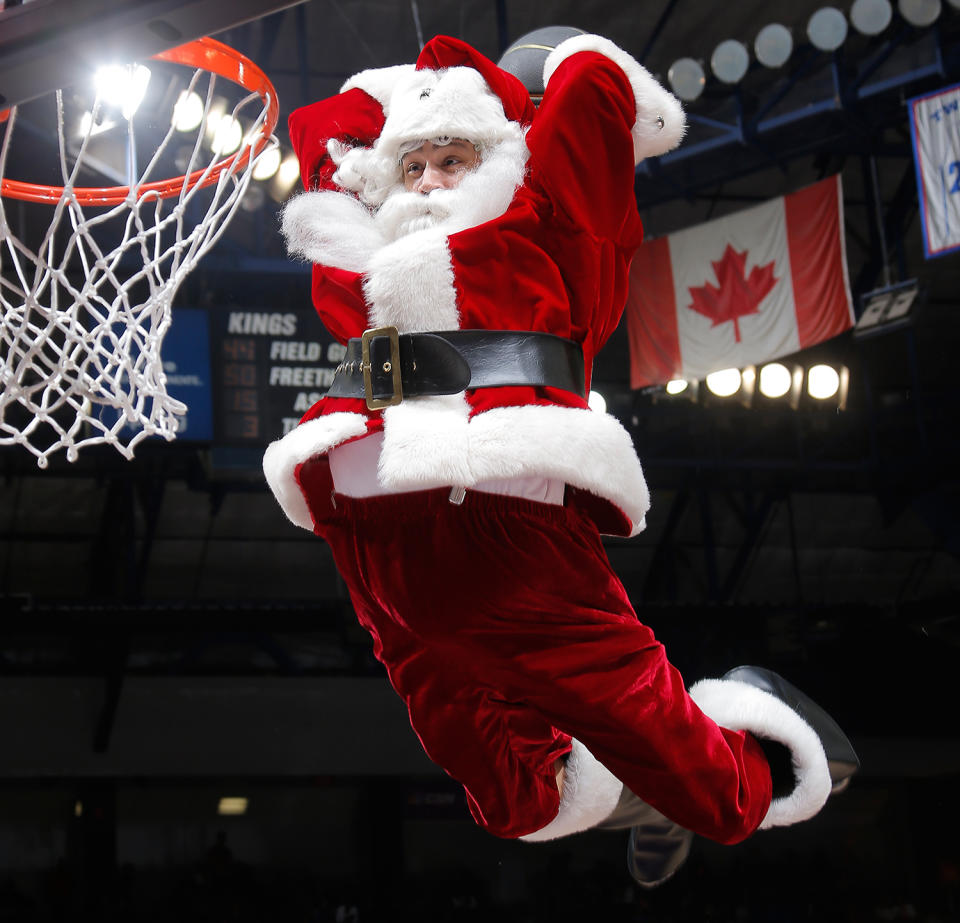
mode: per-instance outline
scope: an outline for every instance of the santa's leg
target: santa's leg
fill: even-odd
[[[603,819],[615,806],[622,786],[591,758],[579,796],[562,807],[555,767],[565,760],[575,742],[522,702],[505,698],[496,687],[497,671],[460,641],[460,629],[468,618],[469,596],[460,591],[471,568],[471,550],[440,525],[452,508],[448,491],[391,495],[358,500],[333,493],[328,466],[319,458],[301,471],[301,481],[319,534],[327,541],[349,591],[359,621],[372,635],[375,656],[386,666],[390,681],[406,705],[410,721],[428,756],[464,786],[468,805],[477,823],[495,835],[512,839],[543,827],[559,814],[573,813],[578,819],[571,829],[585,829]],[[498,577],[478,575],[481,583],[496,584]]]
[[[392,646],[384,658],[395,685],[406,700],[429,753],[477,794],[475,813],[500,835],[561,835],[598,824],[615,808],[621,789],[619,780],[680,826],[723,842],[739,842],[763,824],[772,805],[771,765],[749,728],[762,737],[766,728],[798,756],[797,798],[788,798],[769,823],[794,822],[816,814],[831,789],[827,762],[814,729],[774,694],[741,683],[726,682],[732,699],[764,701],[765,724],[721,727],[699,709],[648,628],[640,624],[606,557],[592,520],[578,510],[468,492],[463,506],[450,505],[445,491],[432,492],[363,501],[341,530],[344,545],[355,555],[353,579],[387,618],[384,627],[368,624],[376,644]],[[553,762],[573,736],[592,758],[574,773],[568,764],[563,799],[557,799]],[[470,664],[456,697],[456,673],[445,679],[452,696],[446,702],[436,679],[441,664]],[[507,747],[480,732],[505,716],[520,722]],[[404,650],[385,638],[393,626],[401,626],[413,642]],[[510,762],[533,741],[535,759]],[[437,721],[444,714],[474,717],[461,723]],[[488,790],[471,782],[478,772],[487,776]],[[564,736],[546,739],[544,729],[563,728]],[[538,729],[525,739],[533,715]],[[522,802],[535,793],[532,810]]]

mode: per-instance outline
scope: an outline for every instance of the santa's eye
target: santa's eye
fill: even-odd
[[[415,162],[411,162],[406,165],[405,169],[405,173],[409,175],[414,175],[422,170],[422,165]]]

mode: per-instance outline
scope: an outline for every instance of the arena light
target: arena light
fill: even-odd
[[[837,50],[844,42],[847,36],[848,28],[846,19],[841,11],[833,7],[823,7],[813,13],[808,21],[807,28],[807,34],[810,41],[818,50],[825,52],[832,52]]]
[[[850,20],[855,29],[861,34],[867,36],[875,36],[884,31],[890,23],[892,18],[892,7],[889,0],[855,0],[850,12]]]
[[[835,367],[825,364],[818,364],[811,367],[807,373],[807,394],[818,403],[834,402],[839,409],[845,409],[849,384],[849,371],[845,366]]]
[[[603,395],[599,392],[591,390],[588,397],[588,405],[591,410],[599,414],[606,414],[607,404]]]
[[[262,185],[250,184],[240,202],[240,208],[249,213],[255,212],[262,208],[266,201],[267,196]]]
[[[291,155],[283,159],[278,169],[277,176],[277,180],[279,184],[289,190],[296,182],[299,178],[300,172],[299,162],[295,156]]]
[[[781,362],[771,362],[761,367],[758,379],[758,389],[761,397],[769,401],[785,401],[794,410],[798,409],[804,378],[804,373],[802,367],[795,364],[790,367]]]
[[[670,66],[667,76],[672,89],[678,98],[688,102],[698,99],[704,90],[706,80],[704,70],[700,63],[692,58],[686,57],[677,60]]]
[[[131,119],[140,105],[146,93],[151,76],[150,69],[141,64],[119,64],[103,66],[97,69],[94,75],[94,82],[98,98],[108,105],[118,108],[125,119]]]
[[[757,59],[762,65],[768,68],[775,69],[784,65],[792,54],[793,46],[793,39],[789,29],[778,23],[771,23],[761,29],[754,42],[754,52]]]
[[[79,138],[93,137],[108,131],[116,126],[115,122],[111,120],[102,118],[97,122],[94,121],[94,116],[92,111],[88,110],[82,114],[76,133]]]
[[[204,106],[203,100],[197,92],[184,90],[180,94],[173,110],[172,119],[172,124],[177,131],[184,132],[194,131],[200,124],[203,118]]]
[[[932,25],[939,17],[942,11],[942,6],[940,0],[898,0],[898,8],[900,13],[907,22],[916,27],[923,28]]]
[[[749,65],[749,54],[745,46],[737,40],[730,39],[722,42],[717,45],[711,57],[711,68],[715,76],[722,82],[731,85],[739,83],[747,72]]]
[[[281,152],[278,146],[266,151],[259,156],[252,170],[252,176],[255,180],[264,181],[269,179],[277,173],[281,163]]]
[[[760,371],[759,384],[760,393],[764,396],[773,399],[783,397],[789,392],[792,382],[792,377],[789,370],[782,363],[771,363],[762,367]]]
[[[240,122],[234,116],[224,114],[215,125],[210,145],[212,151],[218,155],[227,155],[233,153],[240,146],[243,136],[243,130]]]
[[[248,805],[248,799],[244,797],[221,797],[219,800],[217,814],[224,816],[241,816],[246,813]]]
[[[682,401],[697,404],[699,400],[699,382],[694,379],[677,378],[667,382],[662,389],[654,393],[653,398],[655,402],[667,401],[673,403]]]
[[[731,397],[740,390],[742,380],[740,370],[735,368],[729,368],[710,373],[706,377],[706,384],[709,391],[717,397]]]
[[[214,98],[206,113],[205,133],[208,139],[213,137],[219,125],[227,114],[227,101],[225,97],[219,96]]]

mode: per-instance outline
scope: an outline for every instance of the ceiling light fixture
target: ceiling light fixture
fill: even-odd
[[[710,392],[719,397],[730,397],[737,393],[741,385],[741,373],[736,367],[712,372],[706,376],[706,385]]]
[[[792,380],[791,372],[782,363],[771,363],[761,367],[759,378],[759,389],[761,394],[768,398],[775,399],[783,397],[790,391]]]
[[[94,82],[98,99],[109,105],[119,108],[124,118],[128,120],[132,118],[145,96],[151,76],[150,69],[141,64],[119,64],[103,66],[97,69],[94,75]]]
[[[196,92],[184,90],[180,94],[174,107],[171,122],[176,130],[182,132],[187,132],[195,130],[203,119],[204,104],[202,99]]]
[[[737,40],[730,39],[724,41],[717,45],[711,57],[711,68],[714,74],[721,82],[731,85],[738,83],[745,75],[749,66],[749,54],[745,46]]]
[[[269,179],[277,173],[281,163],[281,153],[279,147],[274,147],[262,153],[257,159],[252,171],[252,177],[256,180],[263,181]]]
[[[793,49],[793,39],[789,29],[779,23],[771,23],[761,29],[754,42],[754,52],[757,59],[763,66],[773,69],[783,66],[789,58]]]
[[[855,0],[850,11],[850,20],[854,27],[861,35],[874,36],[884,31],[890,23],[892,18],[892,7],[889,0]]]
[[[807,34],[810,41],[818,50],[825,52],[832,52],[838,49],[844,42],[847,36],[848,28],[846,19],[841,11],[833,7],[823,7],[815,12],[808,21],[807,28]]]
[[[940,0],[898,0],[898,9],[905,20],[915,27],[922,28],[932,25],[939,17],[942,11],[942,5]]]
[[[844,409],[849,378],[849,371],[843,366],[837,368],[824,364],[819,364],[811,367],[807,374],[807,391],[808,395],[821,403],[835,398],[840,409]]]
[[[244,797],[221,797],[219,801],[217,811],[218,815],[227,816],[240,816],[246,813],[248,805],[248,799]]]
[[[675,61],[668,70],[668,80],[674,93],[681,99],[688,102],[698,99],[705,87],[705,73],[700,63],[692,58],[686,57]]]
[[[591,390],[588,397],[588,405],[591,410],[599,414],[606,414],[607,404],[603,395],[599,392]]]
[[[223,115],[215,126],[210,144],[212,152],[218,155],[227,155],[236,151],[242,141],[243,131],[240,123],[233,115]]]

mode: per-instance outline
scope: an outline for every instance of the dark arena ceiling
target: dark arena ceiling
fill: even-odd
[[[634,540],[609,539],[606,549],[643,619],[653,626],[688,681],[752,660],[779,669],[831,705],[864,756],[865,799],[849,809],[865,831],[881,787],[891,780],[958,780],[960,746],[953,679],[960,656],[960,484],[956,471],[960,254],[924,259],[907,99],[960,81],[960,7],[944,1],[935,23],[914,27],[897,8],[881,33],[867,37],[852,27],[836,52],[812,47],[806,27],[820,0],[675,0],[540,2],[513,0],[307,0],[252,19],[214,35],[258,64],[275,84],[281,107],[277,135],[284,155],[291,153],[285,125],[292,109],[332,94],[359,70],[412,61],[423,41],[438,33],[461,37],[495,60],[514,39],[539,26],[563,24],[606,35],[665,82],[675,60],[692,57],[707,73],[702,96],[686,104],[691,129],[679,152],[638,168],[635,191],[648,236],[656,237],[746,208],[839,172],[842,176],[848,276],[858,312],[866,293],[915,280],[920,292],[909,322],[871,336],[842,335],[793,358],[846,365],[851,381],[845,410],[803,403],[795,409],[666,399],[662,389],[632,390],[625,320],[597,360],[594,385],[633,436],[654,497],[647,530]],[[253,431],[227,433],[219,421],[205,439],[143,442],[130,462],[106,447],[52,460],[46,471],[21,447],[0,446],[0,726],[16,751],[0,762],[0,796],[12,803],[31,780],[84,786],[92,780],[279,779],[374,777],[389,773],[446,784],[421,756],[358,627],[325,545],[288,522],[267,490],[259,465],[264,446],[306,407],[262,406]],[[199,309],[221,319],[231,312],[309,312],[309,267],[286,257],[277,214],[291,190],[258,183],[213,250],[179,287],[173,315]],[[760,65],[752,49],[759,30],[779,22],[793,35],[791,58],[777,70]],[[750,48],[750,67],[738,84],[723,84],[710,71],[715,46],[733,38]],[[56,137],[34,130],[15,164],[22,171],[49,158]],[[35,233],[33,206],[18,206],[21,233]],[[229,322],[210,320],[211,349],[216,350]],[[378,748],[355,729],[372,726],[380,736]],[[211,5],[229,19],[229,0]]]

